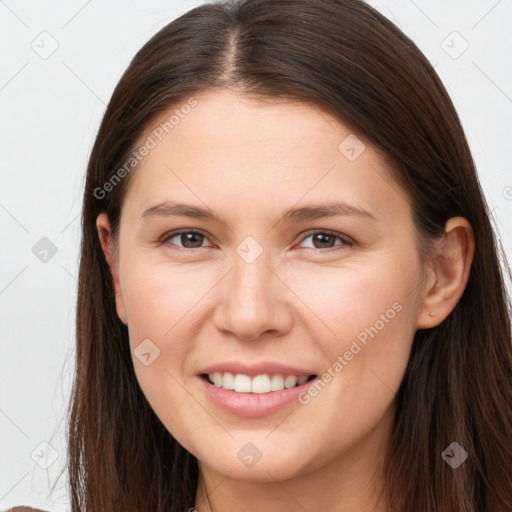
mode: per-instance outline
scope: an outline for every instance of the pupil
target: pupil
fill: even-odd
[[[323,242],[321,239],[320,243],[325,244],[321,246],[324,246],[327,242],[326,243],[325,238],[328,238],[332,236],[328,234],[317,234],[316,237],[316,239],[323,238]]]
[[[182,234],[182,240],[181,240],[183,245],[190,248],[190,246],[187,246],[187,243],[190,242],[193,244],[194,244],[194,238],[201,237],[202,235],[194,233],[184,233],[186,234]],[[183,240],[183,238],[184,236],[186,241],[184,244]],[[199,246],[197,247],[200,247],[202,242],[199,242]]]

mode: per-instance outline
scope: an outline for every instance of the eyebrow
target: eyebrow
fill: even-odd
[[[327,204],[307,206],[296,208],[292,208],[283,215],[279,222],[300,222],[322,218],[351,215],[352,216],[358,216],[369,219],[377,220],[373,214],[362,208],[354,206],[344,202],[332,202]],[[199,219],[221,222],[223,221],[209,209],[193,205],[168,201],[147,209],[142,213],[141,218],[180,216]]]

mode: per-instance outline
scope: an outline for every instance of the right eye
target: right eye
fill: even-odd
[[[192,250],[202,248],[202,242],[207,239],[205,234],[198,231],[190,230],[180,230],[165,234],[162,240],[162,243],[167,243],[172,246],[177,246],[179,250],[183,250],[188,249]],[[175,243],[170,241],[175,238],[184,245],[180,246]]]

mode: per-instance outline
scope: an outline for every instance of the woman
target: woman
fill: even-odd
[[[413,42],[376,11],[358,0],[246,0],[200,5],[163,28],[139,51],[117,86],[104,117],[89,161],[83,207],[81,260],[78,292],[76,374],[69,416],[69,463],[72,511],[267,511],[296,510],[430,512],[434,511],[497,512],[512,510],[512,353],[509,308],[493,232],[471,154],[456,111],[435,71]]]

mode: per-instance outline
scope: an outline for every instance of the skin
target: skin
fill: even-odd
[[[461,217],[450,219],[428,262],[420,261],[409,198],[390,175],[385,158],[363,136],[316,106],[288,101],[257,102],[231,90],[213,90],[194,95],[199,104],[146,156],[133,173],[122,209],[118,245],[111,240],[108,217],[102,213],[97,220],[98,234],[111,269],[119,318],[128,326],[132,353],[143,340],[150,339],[161,353],[148,367],[133,356],[135,372],[145,396],[169,432],[200,461],[200,483],[205,482],[214,511],[384,511],[386,504],[382,465],[392,428],[396,393],[404,375],[416,329],[428,329],[444,321],[463,293],[475,248],[469,223]],[[246,419],[220,409],[207,398],[196,374],[207,365],[224,361],[277,361],[312,370],[320,376],[350,349],[352,341],[397,303],[402,307],[329,383],[305,405],[296,401],[272,415]],[[301,221],[279,221],[289,208],[323,204],[340,200],[371,213],[375,218],[351,214]],[[221,221],[161,215],[141,217],[143,212],[166,201],[176,201],[209,208]],[[337,147],[351,133],[366,145],[357,160],[351,162]],[[248,235],[255,239],[263,252],[250,264],[235,251]],[[252,468],[241,463],[236,453],[249,441],[263,454]],[[180,228],[203,232],[190,242],[184,237],[161,238]],[[201,485],[194,506],[198,512],[209,511]],[[353,243],[335,237],[317,238],[325,229],[341,233]],[[164,112],[154,125],[169,117]]]

